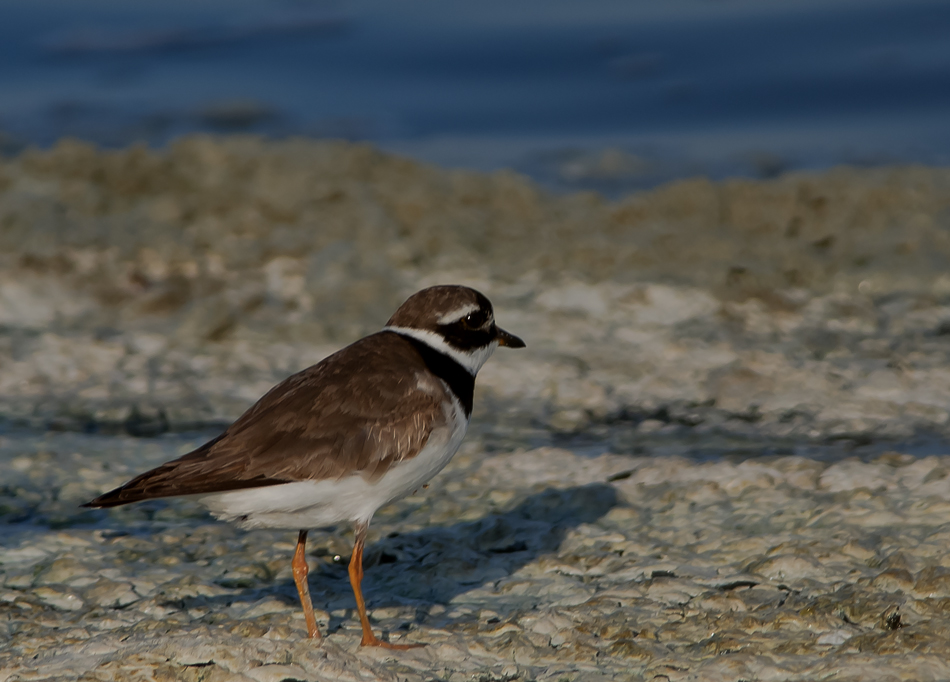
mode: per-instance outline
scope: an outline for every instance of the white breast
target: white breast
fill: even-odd
[[[299,530],[327,526],[346,521],[368,523],[379,508],[411,493],[443,469],[457,451],[466,433],[469,421],[457,399],[449,392],[453,402],[446,406],[446,426],[433,431],[423,449],[413,458],[396,464],[377,480],[371,481],[358,474],[336,479],[317,481],[303,481],[202,496],[201,500],[217,518],[237,522],[244,528],[282,528]]]

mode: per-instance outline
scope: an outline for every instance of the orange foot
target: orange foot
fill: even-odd
[[[426,643],[408,644],[396,644],[384,641],[373,636],[370,638],[364,637],[361,642],[361,646],[374,646],[394,650],[406,650],[424,647]]]

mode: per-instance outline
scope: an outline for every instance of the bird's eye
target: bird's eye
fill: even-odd
[[[467,328],[472,329],[480,328],[484,325],[487,318],[485,311],[478,310],[466,315],[462,320],[463,325]]]

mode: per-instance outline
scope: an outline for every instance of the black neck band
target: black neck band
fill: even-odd
[[[465,413],[466,417],[470,417],[472,413],[475,378],[457,361],[448,355],[433,348],[425,343],[407,335],[399,335],[414,346],[419,353],[429,370],[445,382],[458,399]]]

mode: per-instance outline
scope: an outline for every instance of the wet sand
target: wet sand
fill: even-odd
[[[73,141],[3,162],[0,171],[0,488],[0,680],[56,678],[269,679],[565,679],[812,679],[838,672],[839,679],[939,679],[948,676],[944,534],[950,521],[948,424],[950,303],[950,170],[930,168],[840,169],[761,182],[688,180],[610,202],[592,194],[555,196],[512,173],[480,174],[441,170],[345,143],[196,137],[161,151],[102,152]],[[292,538],[269,532],[244,533],[214,521],[190,501],[155,502],[101,513],[75,506],[139,471],[196,446],[282,378],[383,324],[402,299],[422,286],[442,282],[476,285],[495,302],[499,322],[528,341],[526,352],[495,355],[479,376],[472,432],[459,457],[429,490],[379,513],[366,585],[377,628],[431,646],[405,655],[360,650],[342,563],[350,552],[346,528],[314,534],[312,584],[327,640],[306,642],[288,570]]]

